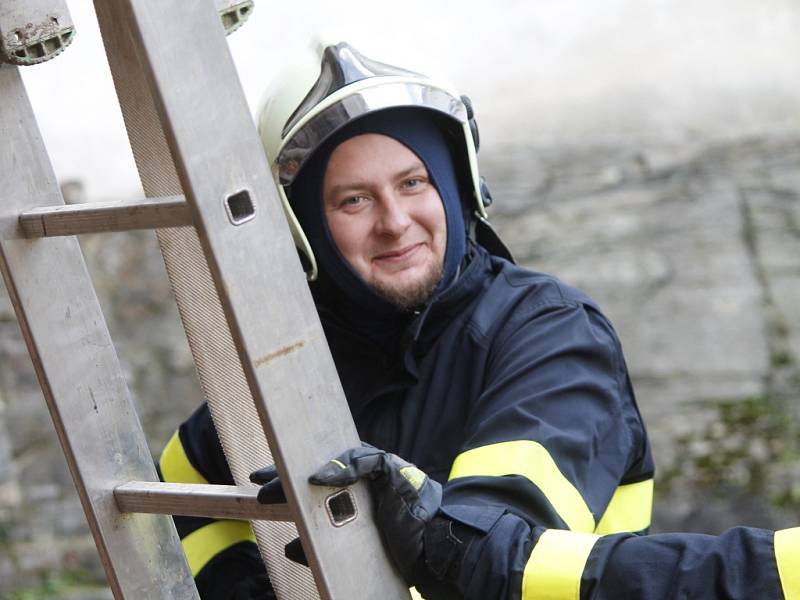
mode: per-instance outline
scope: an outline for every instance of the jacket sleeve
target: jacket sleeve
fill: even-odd
[[[203,600],[218,600],[238,598],[274,598],[249,523],[242,521],[180,516],[175,515],[174,519],[189,566]],[[207,405],[203,403],[176,431],[163,450],[157,465],[161,480],[169,482],[192,483],[205,483],[233,485],[233,479],[223,454]]]
[[[800,534],[739,528],[717,537],[692,534],[645,535],[650,523],[653,463],[616,334],[604,316],[592,304],[562,300],[516,311],[494,338],[486,359],[483,393],[471,413],[464,443],[445,485],[441,515],[451,526],[433,528],[425,543],[429,571],[444,577],[458,591],[441,591],[422,582],[418,586],[426,597],[530,600],[728,598],[788,598],[786,574],[800,543]]]

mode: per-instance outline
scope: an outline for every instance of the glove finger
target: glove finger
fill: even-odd
[[[276,477],[264,485],[259,490],[257,497],[258,502],[262,504],[271,504],[286,503],[287,501],[280,479]]]
[[[345,486],[350,485],[356,482],[358,478],[353,472],[349,465],[344,463],[338,459],[332,459],[310,477],[309,482],[315,485],[330,486]]]
[[[315,485],[338,486],[344,486],[353,484],[359,479],[375,479],[385,473],[384,459],[386,452],[370,447],[363,447],[359,446],[346,451],[336,458],[331,460],[309,478],[310,482]]]
[[[299,538],[296,538],[285,545],[285,556],[292,561],[305,566],[308,566],[308,562]]]
[[[263,485],[270,482],[278,476],[277,467],[273,464],[252,472],[249,476],[250,482]]]

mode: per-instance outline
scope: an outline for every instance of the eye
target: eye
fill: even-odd
[[[422,187],[425,182],[423,178],[419,177],[412,177],[403,181],[401,185],[403,189],[410,190],[414,190]]]
[[[362,196],[352,196],[342,199],[339,203],[339,208],[345,210],[358,208],[366,202],[366,197]]]

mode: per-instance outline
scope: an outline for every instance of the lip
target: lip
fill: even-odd
[[[392,263],[405,261],[413,256],[424,244],[422,242],[410,245],[394,251],[385,252],[375,256],[372,260]]]

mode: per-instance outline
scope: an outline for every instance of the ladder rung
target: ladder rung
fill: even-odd
[[[64,236],[90,233],[124,231],[136,229],[142,229],[187,226],[193,224],[191,210],[184,197],[179,195],[134,200],[39,207],[21,213],[19,219],[21,229],[26,237],[43,237]]]
[[[114,495],[120,512],[130,512],[192,516],[248,520],[294,521],[287,504],[266,505],[258,503],[257,498],[258,487],[202,484],[168,483],[158,482],[129,482],[114,488]]]

